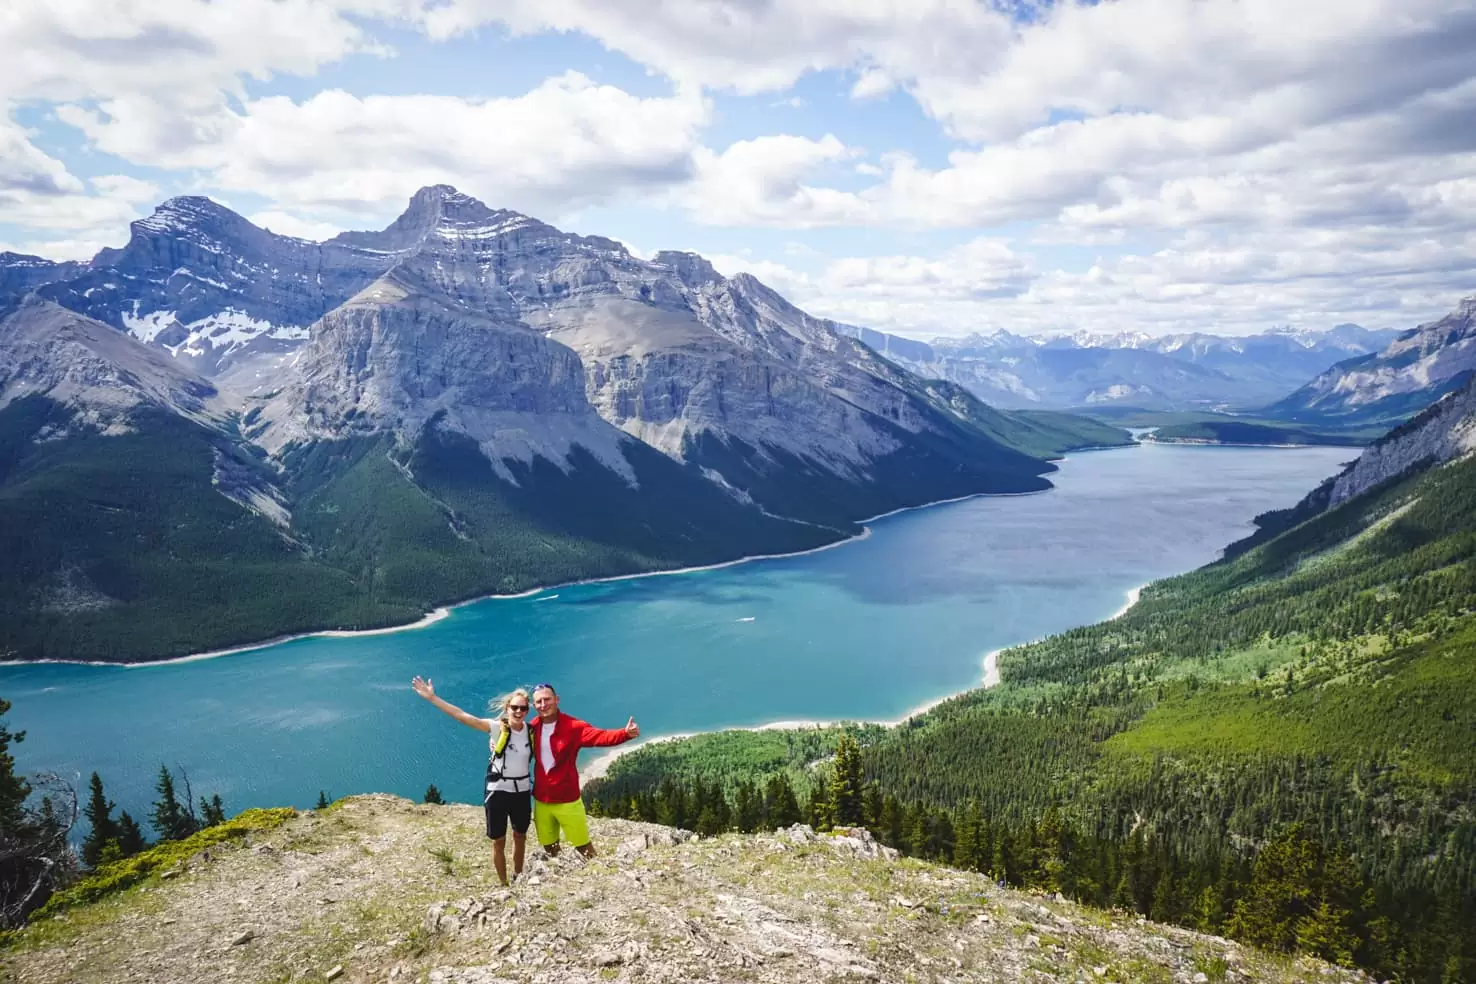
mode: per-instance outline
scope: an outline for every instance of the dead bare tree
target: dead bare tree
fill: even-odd
[[[78,859],[69,842],[69,834],[79,815],[79,805],[75,785],[55,773],[42,773],[25,777],[31,794],[17,819],[0,830],[0,927],[13,927],[23,922],[27,915],[46,901],[52,893],[72,879],[78,870]]]

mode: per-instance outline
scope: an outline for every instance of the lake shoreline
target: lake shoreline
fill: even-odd
[[[654,570],[556,583],[510,594],[490,593],[439,606],[412,622],[361,630],[325,629],[289,634],[198,653],[141,660],[70,660],[64,659],[0,660],[0,668],[35,665],[66,665],[127,668],[144,668],[188,663],[260,650],[295,641],[324,638],[355,638],[398,633],[426,628],[449,617],[455,609],[487,601],[523,599],[566,588],[652,577],[682,575],[722,569],[755,562],[803,557],[864,541],[872,535],[870,524],[905,513],[987,497],[998,498],[1040,495],[1052,491],[1053,487],[1025,492],[980,492],[899,508],[857,521],[861,531],[806,550],[744,556],[707,565]]]
[[[1031,645],[1042,640],[1034,639],[1028,641],[994,649],[986,653],[982,661],[982,679],[978,686],[940,696],[924,702],[895,720],[784,720],[749,726],[719,728],[663,735],[618,746],[601,754],[580,769],[582,779],[603,778],[615,761],[646,746],[728,731],[808,730],[832,727],[847,723],[877,725],[889,728],[898,727],[948,701],[978,689],[991,689],[1001,683],[997,657],[1006,650]],[[1112,621],[1124,616],[1140,599],[1149,582],[1127,590],[1124,605],[1102,621]]]

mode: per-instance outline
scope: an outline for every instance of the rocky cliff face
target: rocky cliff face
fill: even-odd
[[[5,310],[0,308],[0,407],[27,396],[46,396],[67,406],[77,418],[105,429],[127,429],[127,412],[141,405],[157,406],[196,419],[213,419],[222,413],[214,386],[162,352],[142,346],[108,326],[33,295]]]
[[[632,478],[620,448],[624,437],[596,415],[585,397],[583,368],[576,353],[517,322],[500,321],[453,303],[403,269],[379,279],[322,319],[287,373],[285,387],[265,403],[251,437],[275,453],[289,444],[393,431],[403,443],[413,443],[427,426],[434,426],[471,437],[503,475],[502,459],[564,461],[574,444],[581,445],[614,470]]]
[[[1476,379],[1457,391],[1448,395],[1419,415],[1368,447],[1359,458],[1334,480],[1329,495],[1329,505],[1333,506],[1423,464],[1448,462],[1476,451]]]
[[[1464,299],[1452,314],[1403,334],[1376,354],[1338,364],[1269,410],[1289,419],[1352,421],[1373,423],[1392,422],[1414,414],[1444,394],[1459,388],[1476,369],[1476,297]]]
[[[1270,956],[1231,941],[999,887],[984,876],[898,858],[859,830],[819,836],[804,826],[774,833],[700,838],[669,828],[608,819],[590,822],[601,856],[588,864],[569,852],[552,860],[530,845],[526,877],[511,891],[496,887],[479,807],[415,805],[393,796],[357,796],[169,861],[138,887],[37,922],[1,958],[0,970],[33,984],[137,980],[200,984],[227,979],[245,984],[292,980],[450,984],[548,984],[843,981],[919,982],[1100,981],[1193,984],[1213,979],[1281,984],[1368,981],[1365,975],[1305,958]]]
[[[0,250],[0,305],[6,304],[7,299],[15,300],[39,286],[78,275],[84,269],[84,265],[72,262],[60,263],[36,256]]]

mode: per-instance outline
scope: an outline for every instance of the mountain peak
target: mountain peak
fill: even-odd
[[[720,281],[722,277],[706,258],[694,252],[670,250],[665,250],[657,252],[653,259],[654,263],[671,267],[683,284],[690,287],[697,287]]]
[[[131,223],[135,234],[176,234],[193,229],[208,228],[229,228],[239,226],[255,227],[239,214],[205,196],[179,196],[164,200],[149,217]]]
[[[333,242],[384,252],[402,252],[413,249],[433,237],[453,241],[489,239],[523,228],[542,226],[537,220],[514,211],[490,208],[486,204],[448,184],[437,184],[421,188],[412,196],[406,209],[389,227],[379,232],[345,232],[334,238]]]

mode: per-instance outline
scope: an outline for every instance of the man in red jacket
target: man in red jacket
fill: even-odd
[[[641,731],[632,716],[623,729],[599,729],[559,711],[559,699],[553,687],[545,682],[534,689],[532,697],[537,716],[530,724],[534,763],[533,820],[540,845],[551,855],[558,855],[561,829],[575,849],[587,858],[594,856],[576,766],[577,755],[581,748],[617,745],[638,736]]]

